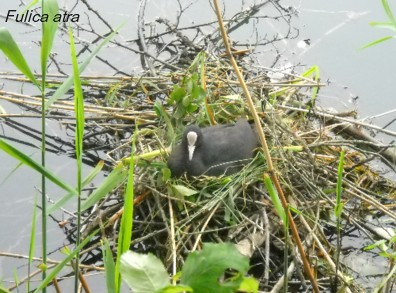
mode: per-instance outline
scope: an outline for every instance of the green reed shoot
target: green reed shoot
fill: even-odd
[[[87,242],[89,238],[80,243],[79,233],[80,229],[81,197],[80,199],[82,187],[88,182],[102,169],[103,163],[99,163],[97,167],[84,181],[81,179],[82,159],[82,138],[84,126],[84,120],[81,85],[79,75],[87,66],[92,59],[96,56],[101,48],[110,41],[118,31],[121,26],[100,43],[78,69],[77,66],[74,45],[71,46],[72,56],[74,52],[73,64],[74,74],[67,79],[57,90],[46,103],[46,85],[47,65],[58,27],[58,23],[53,21],[54,15],[59,12],[57,0],[46,0],[42,2],[42,14],[48,14],[48,21],[42,23],[42,32],[40,62],[41,66],[42,79],[40,83],[34,75],[17,44],[10,33],[6,28],[0,28],[0,49],[9,60],[37,87],[41,94],[42,99],[41,128],[42,137],[41,150],[41,162],[37,163],[28,156],[3,140],[0,139],[0,149],[24,164],[39,172],[42,176],[41,183],[41,188],[42,196],[41,201],[42,213],[41,217],[42,223],[42,263],[41,267],[43,271],[42,277],[43,281],[35,292],[41,291],[46,292],[46,286],[64,266],[68,262],[77,254],[77,260],[76,279],[78,279],[78,252],[83,245]],[[46,112],[51,104],[65,94],[71,87],[74,82],[75,88],[75,102],[77,123],[76,140],[76,149],[78,169],[77,174],[77,190],[60,179],[46,168]],[[78,196],[78,211],[77,246],[76,250],[65,259],[47,276],[46,272],[47,252],[47,217],[46,186],[47,180],[49,180],[68,192],[67,198],[70,198],[77,194]],[[35,241],[31,239],[29,255],[33,257]],[[32,238],[35,233],[35,222],[31,229]],[[35,5],[40,1],[33,1],[29,4],[29,8]],[[56,207],[60,207],[59,203]]]
[[[271,199],[272,202],[276,211],[282,222],[284,230],[285,239],[284,262],[284,284],[283,288],[284,292],[287,292],[288,276],[287,277],[288,261],[288,252],[289,230],[289,224],[287,214],[282,204],[278,194],[272,182],[270,177],[266,174],[264,176],[264,182]]]
[[[31,232],[30,239],[29,252],[28,271],[28,275],[30,275],[30,272],[34,254],[35,246],[36,226],[36,221],[37,201],[37,197],[35,197],[33,209],[32,222]],[[28,281],[27,288],[27,292],[30,292],[30,278]]]
[[[44,168],[46,164],[46,111],[44,111],[46,91],[45,87],[46,83],[47,64],[57,29],[58,23],[53,21],[53,16],[59,12],[58,4],[56,0],[47,0],[42,2],[42,14],[48,14],[49,18],[49,22],[42,22],[41,59],[41,71],[42,75],[41,88],[42,108],[41,115],[41,133],[42,137],[41,150],[41,164]],[[47,255],[47,223],[46,208],[47,204],[46,195],[46,177],[42,174],[42,181],[41,185],[42,189],[42,199],[41,203],[42,207],[42,254],[43,264],[46,265]],[[43,280],[46,276],[46,270],[43,270]],[[46,288],[44,288],[42,292],[46,292]]]
[[[115,263],[113,257],[112,251],[110,247],[109,242],[106,238],[102,243],[103,261],[105,270],[107,291],[109,293],[115,293],[117,292],[116,285],[116,280],[115,276],[116,274],[115,267]]]
[[[76,121],[75,142],[75,146],[77,166],[77,217],[76,240],[76,246],[79,246],[80,242],[81,218],[81,204],[82,182],[82,169],[83,147],[84,125],[84,109],[83,94],[81,85],[80,76],[76,54],[73,34],[71,29],[69,26],[69,35],[71,55],[72,62],[73,66],[74,86],[74,105]],[[75,292],[79,291],[78,290],[79,284],[79,252],[76,253],[75,278]]]
[[[382,5],[386,14],[388,18],[388,21],[379,22],[375,21],[369,23],[372,27],[388,29],[392,31],[396,31],[396,20],[394,16],[387,0],[381,0]],[[360,49],[364,49],[373,46],[391,39],[395,39],[396,35],[387,35],[389,36],[382,37],[361,47]]]
[[[124,211],[122,216],[119,234],[118,240],[117,253],[117,257],[115,267],[115,279],[116,293],[120,292],[121,282],[120,267],[120,263],[121,255],[125,252],[129,250],[130,245],[132,236],[133,222],[133,215],[134,209],[133,205],[134,199],[134,179],[135,159],[134,157],[136,141],[138,131],[137,127],[136,127],[132,137],[131,158],[129,162],[128,180],[126,190],[124,196]]]
[[[336,218],[337,224],[336,222],[337,236],[337,246],[336,267],[336,277],[338,272],[339,266],[339,260],[341,248],[341,218],[344,205],[341,201],[342,193],[343,171],[345,151],[343,151],[345,150],[341,151],[338,168],[338,173],[336,187],[336,204],[334,209],[334,213]]]

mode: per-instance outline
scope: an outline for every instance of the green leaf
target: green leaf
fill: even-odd
[[[29,266],[31,266],[35,251],[35,247],[36,231],[36,222],[37,216],[36,218],[37,202],[37,197],[35,197],[34,202],[33,208],[32,223],[31,231],[30,235],[29,252]],[[30,292],[30,287],[31,281],[32,280],[28,279],[27,292]]]
[[[134,208],[133,204],[134,200],[134,181],[135,159],[132,154],[129,164],[128,179],[127,185],[124,196],[124,206],[123,204],[124,211],[122,216],[119,234],[117,246],[117,256],[115,272],[116,284],[117,292],[120,292],[121,283],[120,274],[120,258],[123,253],[129,250],[132,236],[133,224],[133,214]],[[138,131],[137,124],[135,130],[133,134],[131,150],[131,154],[135,153],[136,146],[136,142]]]
[[[296,152],[301,152],[305,149],[304,148],[303,146],[285,146],[284,145],[283,150],[287,151]]]
[[[200,86],[196,84],[194,84],[191,94],[193,101],[200,102],[201,102],[206,95],[206,93],[204,89]]]
[[[389,29],[395,31],[396,31],[396,28],[394,24],[390,22],[369,22],[369,25],[377,28],[384,28]]]
[[[380,38],[372,42],[367,44],[360,48],[358,49],[360,50],[373,46],[388,40],[396,37],[392,36],[385,36],[387,37]]]
[[[196,86],[199,79],[199,74],[196,72],[195,72],[191,74],[191,79],[193,83],[193,86]]]
[[[396,26],[396,21],[394,17],[391,9],[389,5],[387,0],[382,0],[382,4],[385,11],[387,15],[389,20]]]
[[[193,290],[191,287],[182,285],[170,285],[163,288],[155,292],[158,293],[180,293],[189,292],[193,292]]]
[[[176,107],[176,110],[174,114],[173,113],[173,117],[177,120],[178,120],[184,117],[186,112],[186,110],[182,107]]]
[[[185,108],[189,105],[190,105],[192,101],[191,96],[187,95],[182,99],[182,104],[184,108],[185,106]]]
[[[121,272],[122,278],[128,285],[134,293],[153,293],[164,288],[170,284],[168,274],[160,260],[152,254],[139,254],[132,251],[128,251],[121,256]]]
[[[182,185],[172,185],[173,190],[184,197],[187,197],[198,193],[198,191],[191,189]]]
[[[337,218],[340,218],[343,211],[344,203],[338,203],[340,204],[336,204],[336,206],[334,208],[334,213]]]
[[[313,75],[313,77],[314,81],[319,82],[320,78],[319,69],[319,67],[315,65],[302,74],[302,76],[307,77],[311,75]],[[311,105],[315,105],[316,98],[319,91],[319,87],[313,87],[312,91],[311,104]]]
[[[113,257],[113,256],[109,243],[107,239],[105,239],[103,245],[102,243],[103,259],[105,269],[106,279],[107,293],[115,293],[116,291],[115,278],[115,263]]]
[[[284,225],[287,223],[287,218],[286,213],[284,209],[278,194],[275,188],[274,187],[272,182],[270,178],[266,173],[264,176],[264,181],[269,194],[276,211],[277,211],[278,216],[280,217]]]
[[[239,288],[238,287],[238,291],[253,293],[257,293],[259,288],[259,284],[257,280],[255,278],[251,277],[244,277],[242,282]]]
[[[121,163],[120,165],[116,166],[113,170],[97,189],[91,194],[87,200],[83,202],[81,207],[81,211],[83,211],[87,209],[96,203],[105,196],[123,181],[124,181],[127,176],[128,172],[123,167]]]
[[[206,61],[206,53],[204,51],[200,51],[202,52],[199,52],[191,64],[189,68],[190,72],[191,71],[198,69],[199,67],[203,68]]]
[[[170,96],[170,98],[169,103],[172,104],[175,102],[180,102],[186,95],[186,90],[184,88],[180,87],[177,85],[175,85],[173,90]]]
[[[191,113],[197,110],[198,109],[198,105],[196,104],[190,104],[186,107],[186,111],[189,113]]]
[[[336,204],[334,210],[335,216],[339,219],[341,215],[343,210],[343,206],[344,206],[341,202],[342,192],[343,172],[344,161],[345,151],[341,151],[338,168],[337,176],[336,193]]]
[[[387,241],[383,239],[381,240],[380,240],[372,244],[365,247],[364,248],[365,251],[374,249],[375,248],[379,247],[385,244],[386,242]]]
[[[0,139],[0,149],[7,153],[18,160],[22,163],[28,166],[37,171],[43,175],[48,179],[63,189],[73,194],[77,193],[75,189],[71,186],[64,182],[47,169],[43,167],[28,156],[23,153],[11,145]]]
[[[95,167],[88,175],[83,181],[83,186],[84,186],[88,184],[100,173],[103,168],[104,164],[104,161],[102,160],[100,161],[99,161]]]
[[[0,285],[0,293],[10,293],[12,292],[7,289],[2,286],[4,285]]]
[[[4,108],[0,105],[0,114],[6,114],[6,112]]]
[[[71,50],[73,70],[74,84],[74,106],[76,121],[75,147],[76,151],[76,157],[78,161],[81,161],[83,148],[84,120],[84,107],[82,87],[81,86],[80,73],[78,69],[78,64],[75,47],[73,33],[71,28],[69,26],[69,37]]]
[[[389,258],[390,256],[390,254],[388,252],[382,251],[378,253],[378,255],[384,257],[385,258]]]
[[[44,82],[46,78],[47,68],[47,63],[53,44],[53,43],[58,26],[58,22],[54,22],[54,17],[59,11],[58,3],[57,0],[46,0],[42,2],[42,13],[48,15],[48,21],[42,22],[42,32],[41,55],[41,68],[43,84],[44,87]]]
[[[314,75],[314,77],[318,77],[319,67],[315,65],[314,65],[303,73],[302,76],[307,77],[311,76],[309,75]]]
[[[185,76],[183,80],[183,84],[187,92],[187,93],[191,93],[193,85],[193,81],[191,77],[187,76]]]
[[[194,291],[194,293],[216,292],[217,293],[228,293],[235,292],[239,287],[242,282],[244,273],[246,273],[249,267],[249,259],[238,252],[234,245],[230,243],[215,244],[209,243],[205,243],[202,251],[190,253],[187,258],[182,270],[181,284],[190,286]],[[227,269],[233,269],[239,272],[238,276],[232,280],[219,281],[224,277],[224,274]]]
[[[73,34],[71,27],[69,27],[69,36],[71,55],[72,63],[73,67],[74,85],[74,108],[76,120],[75,142],[75,146],[77,166],[77,183],[78,197],[77,199],[78,203],[78,207],[80,207],[81,200],[82,186],[82,164],[83,148],[84,122],[84,107],[83,96],[80,78],[80,74],[78,70],[78,63],[77,59]],[[78,209],[77,213],[82,212]]]
[[[21,52],[18,46],[9,32],[7,28],[1,27],[0,30],[0,48],[8,59],[28,78],[32,83],[39,87],[39,84],[32,72]]]
[[[165,167],[161,169],[162,177],[163,181],[166,181],[170,179],[171,177],[171,172],[169,168]]]
[[[40,0],[34,0],[32,1],[25,7],[21,13],[21,14],[25,14],[27,10],[31,9],[32,7],[36,5],[39,1]]]
[[[69,193],[64,196],[59,200],[52,205],[47,209],[47,215],[49,215],[63,206],[71,199],[75,196],[76,196],[76,192],[72,193]],[[99,161],[99,162],[95,167],[82,182],[82,187],[83,187],[89,184],[103,168],[104,164],[104,161]]]
[[[171,118],[167,112],[164,106],[157,101],[154,104],[154,109],[158,117],[163,119],[165,121],[167,132],[167,137],[168,141],[171,141],[175,136],[174,130],[173,126],[171,122]]]

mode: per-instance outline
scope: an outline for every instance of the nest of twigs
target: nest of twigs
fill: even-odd
[[[274,208],[262,179],[268,167],[261,151],[240,173],[223,177],[169,178],[166,162],[170,147],[177,143],[185,125],[192,123],[207,125],[211,123],[231,123],[240,117],[251,117],[232,69],[224,62],[217,60],[206,63],[206,68],[196,81],[206,89],[201,101],[192,101],[199,106],[180,115],[180,104],[168,103],[173,91],[194,74],[193,69],[152,78],[148,77],[113,79],[86,78],[89,82],[85,92],[90,104],[86,106],[86,122],[85,151],[105,160],[110,171],[114,165],[125,163],[132,154],[135,159],[134,218],[131,248],[139,252],[151,252],[158,256],[169,270],[181,267],[188,252],[199,249],[204,242],[232,242],[251,259],[251,274],[260,281],[260,290],[276,290],[282,286],[285,262],[288,270],[290,290],[301,292],[310,286],[305,278],[293,240],[285,235],[283,226]],[[342,201],[343,205],[341,236],[348,237],[352,232],[365,235],[366,239],[387,239],[386,229],[378,229],[381,217],[396,220],[393,202],[395,198],[395,183],[381,175],[378,165],[385,165],[388,172],[395,172],[395,158],[388,145],[377,142],[364,133],[368,126],[356,121],[354,112],[329,114],[315,107],[312,94],[320,88],[318,81],[292,74],[286,74],[276,83],[267,77],[271,69],[262,69],[246,66],[241,61],[241,66],[267,138],[275,169],[288,201],[308,258],[315,271],[320,288],[328,291],[335,275],[336,227],[334,213],[338,163],[341,150],[345,149],[345,158]],[[122,213],[124,181],[85,214],[83,235],[87,235],[94,229],[101,227],[103,237],[110,239],[115,248]],[[98,235],[84,252],[83,262],[101,264],[100,239]],[[338,272],[339,280],[356,293],[357,283],[347,283],[347,275],[353,274],[345,263]],[[75,235],[75,225],[72,217],[64,228],[72,240]],[[53,104],[52,114],[68,111],[66,102]],[[135,133],[135,150],[131,155],[131,140]],[[371,223],[367,223],[367,217],[372,217]],[[365,244],[358,242],[361,250]],[[73,124],[65,121],[73,129]]]

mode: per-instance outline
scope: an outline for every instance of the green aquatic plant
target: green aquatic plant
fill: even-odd
[[[82,183],[82,170],[83,148],[84,124],[85,124],[84,117],[84,106],[83,95],[80,78],[73,35],[71,28],[69,26],[69,35],[71,56],[73,68],[74,84],[74,106],[76,122],[75,141],[75,147],[77,166],[77,213],[76,246],[79,246],[81,241],[80,237],[81,225],[81,207]],[[76,254],[75,267],[75,292],[79,291],[78,290],[79,284],[79,256],[80,254],[78,250]]]
[[[344,164],[345,150],[341,151],[338,167],[337,173],[336,194],[336,203],[334,209],[334,214],[336,218],[337,241],[336,270],[336,276],[338,272],[340,264],[339,260],[342,247],[341,246],[341,222],[344,205],[341,201],[342,195],[343,190],[342,189],[343,176],[344,168]]]
[[[379,249],[378,255],[382,256],[389,260],[391,264],[389,268],[389,273],[385,274],[381,282],[376,287],[373,291],[373,293],[384,292],[390,292],[390,288],[394,282],[396,271],[396,264],[395,266],[396,258],[396,238],[395,231],[390,232],[393,236],[386,240],[382,239],[376,242],[365,247],[364,248],[365,251],[370,250]]]
[[[38,287],[35,292],[41,291],[46,292],[46,286],[66,264],[75,258],[75,291],[77,291],[79,280],[78,276],[79,268],[79,251],[86,244],[90,237],[81,242],[79,232],[77,232],[76,249],[47,275],[47,218],[50,213],[58,208],[69,199],[77,196],[77,231],[80,231],[81,223],[81,212],[83,208],[81,201],[82,188],[92,180],[103,167],[103,162],[99,163],[87,178],[82,179],[82,169],[84,121],[84,108],[80,74],[97,54],[102,47],[111,40],[118,31],[120,27],[101,42],[78,68],[73,36],[70,29],[70,37],[73,72],[47,101],[47,90],[46,85],[47,65],[58,28],[58,22],[54,21],[54,17],[59,11],[57,0],[42,1],[42,14],[48,15],[48,21],[42,22],[42,30],[40,62],[42,80],[37,80],[12,35],[7,28],[0,28],[0,49],[4,54],[15,66],[22,73],[37,87],[41,95],[41,163],[37,162],[4,140],[0,140],[0,149],[18,160],[21,164],[25,164],[38,172],[42,175],[41,188],[42,255],[42,262],[39,266],[42,271],[42,282]],[[77,162],[77,188],[72,187],[46,167],[46,114],[51,104],[64,95],[74,84],[76,126],[75,143]],[[49,212],[47,208],[46,187],[48,179],[66,191],[67,195],[55,204]],[[32,236],[30,244],[29,257],[29,263],[31,264],[35,243]],[[35,222],[33,221],[31,235],[35,235]],[[28,7],[34,6],[39,1],[33,1]]]
[[[372,27],[379,28],[384,28],[390,30],[394,32],[396,31],[396,20],[394,16],[387,0],[381,0],[381,2],[388,19],[389,20],[381,22],[375,21],[369,22],[369,23]],[[392,39],[396,38],[396,35],[389,35],[380,38],[361,47],[360,49],[364,49]]]
[[[48,14],[50,20],[46,22],[42,22],[41,58],[41,69],[42,77],[41,84],[37,81],[13,37],[6,28],[0,28],[0,48],[9,59],[41,92],[42,108],[44,110],[46,91],[46,82],[47,64],[54,40],[58,25],[58,23],[53,21],[53,17],[59,10],[58,4],[56,0],[48,0],[42,2],[42,14]],[[41,200],[42,216],[42,261],[45,268],[47,260],[47,222],[46,209],[47,205],[46,192],[46,182],[47,178],[45,174],[41,172],[42,176],[41,185],[42,196]],[[46,125],[45,127],[46,112],[43,110],[41,114],[41,166],[44,171],[46,164]],[[46,271],[44,269],[41,274],[44,280],[46,277]],[[10,150],[8,146],[3,143],[3,145]],[[44,287],[43,292],[47,291]]]
[[[185,292],[218,292],[222,293],[243,292],[258,292],[258,282],[253,278],[245,276],[249,268],[249,259],[238,251],[233,244],[229,243],[214,244],[212,243],[205,243],[202,250],[189,253],[183,266],[180,273],[176,274],[173,279],[173,284],[170,282],[167,271],[161,261],[155,256],[151,254],[141,254],[129,251],[122,255],[121,260],[121,273],[125,281],[134,292],[157,293],[174,292],[172,293]],[[180,284],[175,284],[177,280]]]
[[[115,266],[115,286],[116,292],[120,292],[121,284],[120,266],[121,258],[122,254],[129,250],[132,236],[133,223],[134,215],[134,180],[135,160],[133,155],[132,155],[129,164],[128,179],[126,189],[124,195],[123,215],[122,216],[118,240],[117,251],[117,256]],[[138,133],[138,129],[136,126],[133,136],[132,141],[131,154],[135,153],[136,145],[136,141]]]

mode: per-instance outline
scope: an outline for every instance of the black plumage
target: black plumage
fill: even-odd
[[[244,165],[250,161],[254,154],[254,150],[258,147],[258,142],[256,134],[246,119],[239,119],[235,124],[219,125],[204,128],[200,128],[196,125],[191,125],[186,128],[183,134],[181,143],[173,148],[168,160],[168,166],[170,169],[173,177],[179,177],[185,173],[189,176],[197,176],[201,175],[216,176],[232,174],[241,170]]]

